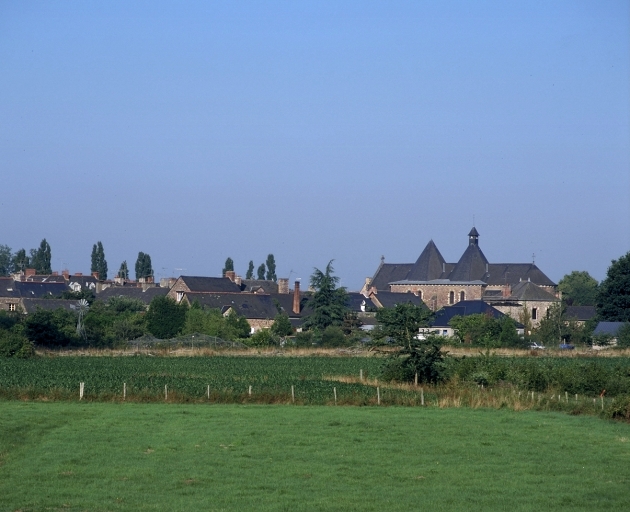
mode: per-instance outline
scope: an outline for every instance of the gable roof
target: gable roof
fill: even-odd
[[[180,280],[184,282],[191,292],[239,292],[241,291],[240,287],[233,282],[228,278],[224,277],[218,278],[214,277],[192,276],[180,276]]]
[[[596,306],[567,306],[565,312],[565,317],[571,320],[583,321],[587,321],[595,317],[596,313]]]
[[[408,273],[405,280],[420,281],[428,281],[440,278],[444,272],[446,263],[434,242],[430,240]]]
[[[243,291],[252,293],[255,292],[263,292],[268,294],[273,293],[278,293],[278,283],[271,280],[266,280],[242,279],[241,290]]]
[[[97,294],[97,299],[107,301],[113,297],[123,297],[141,300],[144,304],[148,305],[155,296],[165,296],[169,293],[169,288],[155,287],[150,287],[145,290],[141,287],[136,287],[110,286]]]
[[[482,314],[489,315],[496,319],[500,319],[506,315],[485,302],[480,300],[472,300],[468,301],[461,301],[454,305],[444,307],[438,311],[432,323],[432,327],[449,327],[449,323],[452,318],[456,316],[466,316],[474,314]],[[525,326],[515,321],[514,322],[517,328],[521,329]]]
[[[21,297],[29,298],[58,297],[64,292],[69,290],[69,288],[65,283],[51,282],[30,282],[14,281],[14,287],[19,293]]]
[[[184,296],[191,305],[196,301],[203,307],[213,309],[218,309],[223,312],[230,308],[240,315],[244,316],[249,319],[268,319],[272,320],[278,315],[278,311],[270,295],[266,294],[233,293],[185,292]]]
[[[509,284],[513,286],[522,281],[530,281],[538,285],[555,287],[557,285],[552,281],[533,263],[490,263],[488,266],[488,272],[484,280],[490,285],[500,285]]]
[[[545,301],[552,302],[559,301],[559,299],[530,281],[522,281],[513,288],[510,298],[508,299],[522,301]]]
[[[25,298],[21,300],[24,307],[25,313],[30,314],[36,313],[37,309],[50,310],[64,309],[70,311],[77,312],[78,300],[54,299]]]
[[[379,303],[382,307],[389,308],[395,307],[398,304],[410,303],[422,307],[427,307],[419,297],[413,293],[397,293],[385,291],[379,291],[378,294],[372,295],[373,302],[378,306]]]
[[[403,264],[381,263],[374,276],[372,279],[370,286],[374,287],[378,290],[389,291],[390,289],[389,283],[404,280],[415,264]]]
[[[614,336],[618,335],[620,328],[627,322],[599,322],[594,331],[593,332],[593,336],[600,335],[607,335]]]

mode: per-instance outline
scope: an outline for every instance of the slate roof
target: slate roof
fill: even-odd
[[[383,290],[388,291],[390,290],[389,283],[398,281],[405,280],[408,274],[415,264],[410,263],[408,264],[402,264],[382,263],[377,270],[372,280],[371,285],[379,291]]]
[[[599,322],[594,331],[593,332],[593,336],[602,335],[606,335],[615,336],[618,334],[619,330],[626,322]]]
[[[268,319],[272,320],[278,315],[278,311],[270,295],[265,294],[229,293],[186,292],[185,296],[191,304],[197,300],[202,307],[213,309],[218,309],[224,312],[230,307],[237,313],[249,319]]]
[[[23,298],[22,303],[27,314],[31,314],[36,313],[37,309],[50,310],[64,309],[73,312],[77,310],[77,300],[55,299],[43,299]]]
[[[81,286],[81,290],[94,290],[98,281],[94,276],[91,275],[87,276],[69,276],[68,280],[68,284],[76,283]]]
[[[18,291],[20,296],[26,298],[58,297],[62,295],[62,293],[69,290],[69,287],[64,283],[50,282],[30,282],[14,281],[14,289]]]
[[[274,293],[278,293],[278,283],[270,280],[253,280],[242,279],[241,291],[253,293],[262,289],[265,293],[269,294]]]
[[[565,317],[572,320],[583,321],[587,321],[595,317],[597,312],[595,306],[567,306],[565,312]]]
[[[444,268],[446,263],[432,239],[430,241],[422,252],[413,266],[408,273],[405,279],[412,281],[428,281],[441,278],[444,272]]]
[[[509,298],[510,300],[525,301],[558,301],[559,299],[533,283],[528,281],[522,281],[512,288],[512,292]]]
[[[150,287],[145,290],[141,287],[117,286],[112,286],[103,290],[96,295],[97,299],[107,301],[113,297],[123,297],[141,300],[144,304],[148,305],[155,296],[165,296],[169,293],[169,288],[155,287]]]
[[[348,292],[346,306],[352,311],[356,313],[361,313],[362,311],[361,307],[363,303],[365,307],[365,311],[376,311],[377,307],[370,298],[366,298],[363,294],[356,292]]]
[[[0,279],[0,297],[15,297],[20,298],[20,293],[15,286],[15,282],[13,278],[8,278],[4,277]]]
[[[398,304],[409,303],[418,306],[422,306],[427,307],[419,297],[412,293],[396,293],[385,291],[379,291],[376,295],[376,300],[384,307],[389,308],[394,307]]]
[[[509,284],[513,286],[517,284],[521,281],[525,281],[529,280],[537,285],[546,286],[556,286],[556,284],[552,281],[533,263],[490,263],[488,266],[488,272],[485,277],[484,281],[490,285],[500,285]]]
[[[454,305],[445,307],[438,311],[431,326],[434,327],[449,327],[449,323],[452,318],[456,316],[466,316],[474,314],[483,314],[490,315],[496,319],[500,319],[506,315],[485,302],[480,300],[472,300],[468,301],[462,301]],[[524,329],[523,325],[515,321],[516,327],[520,329]]]
[[[306,317],[313,313],[309,305],[310,294],[306,292],[301,292],[300,295],[301,310],[297,314],[293,312],[293,300],[294,296],[293,293],[287,294],[269,294],[274,304],[278,303],[281,310],[291,318]]]
[[[63,275],[33,275],[25,278],[25,282],[50,282],[65,283],[66,281]]]
[[[224,277],[219,278],[213,277],[191,276],[180,276],[180,279],[185,283],[192,292],[239,292],[241,291],[240,287],[233,282],[228,278]]]
[[[477,244],[469,244],[459,260],[448,277],[450,281],[474,281],[479,280],[483,281],[486,274],[488,261],[487,259]]]

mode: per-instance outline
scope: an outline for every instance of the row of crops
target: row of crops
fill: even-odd
[[[128,357],[56,357],[28,359],[0,359],[0,398],[23,398],[77,399],[80,383],[84,383],[84,398],[99,400],[121,399],[154,401],[156,400],[234,402],[326,404],[336,403],[369,404],[378,402],[414,405],[422,400],[417,391],[377,383],[384,360],[378,357],[165,357],[132,356]],[[518,390],[542,393],[550,391],[593,397],[605,394],[606,398],[630,394],[630,358],[621,358],[479,357],[449,358],[445,371],[447,387],[457,383],[462,386],[486,388],[511,387]],[[438,392],[436,387],[426,393]]]

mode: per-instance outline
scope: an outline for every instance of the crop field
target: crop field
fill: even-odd
[[[359,510],[363,511],[430,510],[630,510],[630,425],[583,416],[527,411],[386,407],[324,407],[320,406],[159,404],[83,402],[26,402],[0,400],[0,510],[291,510]]]

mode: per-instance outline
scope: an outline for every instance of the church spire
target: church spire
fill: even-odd
[[[479,234],[475,227],[473,225],[473,227],[468,235],[469,239],[469,245],[477,245],[478,247],[478,242]]]

